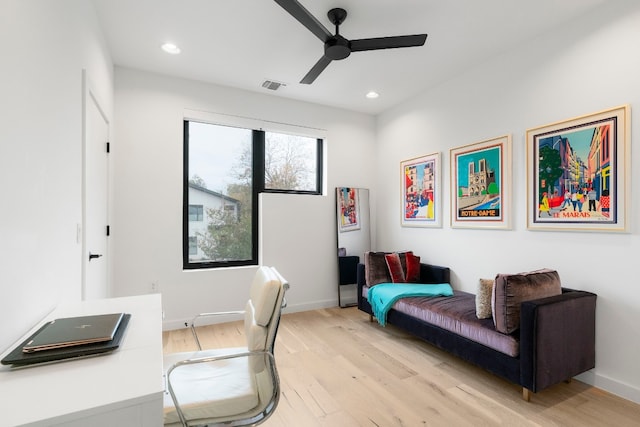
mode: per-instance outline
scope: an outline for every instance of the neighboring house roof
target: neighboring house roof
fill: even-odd
[[[194,183],[189,182],[189,187],[195,190],[203,192],[207,194],[212,195],[225,200],[226,201],[236,204],[240,204],[239,200],[220,193],[213,191],[201,186]]]

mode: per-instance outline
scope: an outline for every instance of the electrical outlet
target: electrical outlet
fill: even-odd
[[[156,281],[152,281],[154,282],[151,282],[151,293],[157,293],[159,290],[158,283]]]

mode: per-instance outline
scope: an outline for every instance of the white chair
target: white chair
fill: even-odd
[[[198,351],[169,354],[164,357],[164,365],[167,388],[164,400],[164,426],[243,426],[260,424],[272,414],[278,403],[280,392],[279,379],[273,352],[276,334],[282,310],[286,305],[285,293],[289,286],[287,281],[272,267],[260,266],[251,285],[249,300],[243,312],[204,313],[194,317],[191,327],[198,346]],[[207,350],[202,351],[195,327],[195,320],[202,317],[244,312],[245,331],[247,347]]]

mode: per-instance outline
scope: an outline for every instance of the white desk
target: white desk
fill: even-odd
[[[162,400],[164,388],[162,358],[162,315],[161,298],[159,293],[141,296],[88,301],[58,307],[45,320],[56,318],[115,312],[131,313],[131,318],[120,348],[112,354],[47,365],[12,370],[6,366],[0,366],[0,426],[87,426],[96,427],[161,426],[163,422]]]

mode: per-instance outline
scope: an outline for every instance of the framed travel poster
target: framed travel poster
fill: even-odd
[[[401,176],[402,212],[401,226],[427,227],[441,227],[441,189],[440,152],[427,155],[407,160],[401,162]]]
[[[511,135],[507,135],[456,148],[450,149],[451,175],[451,226],[455,228],[470,228],[511,229],[510,215],[511,196],[510,192],[511,182]]]
[[[339,223],[339,231],[342,232],[357,230],[361,228],[359,210],[358,192],[356,188],[346,187],[337,187],[336,189]]]
[[[629,106],[621,106],[615,108],[527,130],[527,227],[532,230],[627,232],[630,176]]]

